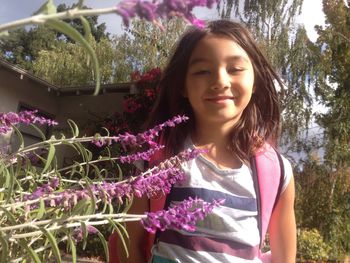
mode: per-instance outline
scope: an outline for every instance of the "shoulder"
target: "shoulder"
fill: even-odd
[[[290,182],[292,177],[293,177],[293,169],[291,163],[285,156],[281,155],[282,163],[283,163],[284,173],[284,180],[282,188],[282,192],[284,192]]]

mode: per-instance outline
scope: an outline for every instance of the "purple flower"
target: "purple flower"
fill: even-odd
[[[144,152],[140,152],[133,154],[125,156],[121,156],[119,159],[121,163],[131,163],[138,160],[144,160],[149,161],[152,155],[153,157],[154,153],[164,148],[165,146],[163,145],[153,144],[151,149],[148,150]]]
[[[117,13],[122,16],[124,24],[129,27],[129,21],[136,16],[147,19],[147,20],[152,22],[160,18],[170,18],[174,16],[178,16],[182,17],[191,23],[196,26],[202,26],[205,24],[200,20],[196,19],[192,13],[194,7],[205,6],[209,8],[212,8],[214,4],[218,2],[218,0],[164,0],[160,2],[156,0],[152,1],[136,0],[125,0],[117,5],[116,10]]]
[[[55,177],[53,178],[52,178],[50,182],[39,187],[31,194],[29,195],[25,195],[24,198],[25,201],[30,200],[34,200],[43,197],[44,195],[48,195],[54,192],[54,190],[56,190],[59,185],[59,178]]]
[[[145,194],[149,197],[156,196],[162,192],[166,194],[170,192],[172,185],[183,180],[184,178],[184,173],[181,169],[172,167],[167,169],[161,170],[149,176],[141,176],[132,182],[131,185],[133,192],[137,197],[141,197]]]
[[[160,193],[169,193],[171,189],[172,185],[183,180],[185,175],[180,166],[182,162],[197,157],[202,151],[194,149],[189,149],[182,152],[177,155],[166,160],[135,177],[130,178],[128,181],[120,182],[103,182],[100,184],[92,184],[82,189],[67,189],[61,192],[53,192],[59,185],[59,178],[54,178],[48,183],[36,189],[32,194],[24,196],[24,201],[31,200],[35,200],[44,197],[50,197],[45,202],[46,207],[54,207],[61,206],[67,211],[71,209],[81,200],[89,200],[92,198],[95,200],[102,200],[109,203],[115,202],[119,204],[123,204],[123,198],[129,198],[133,195],[139,197],[146,195],[149,197],[156,196]],[[36,208],[38,204],[33,204],[30,208]]]
[[[12,130],[12,126],[20,123],[29,124],[33,124],[37,123],[42,124],[46,124],[50,126],[57,125],[57,122],[54,121],[40,116],[36,116],[37,110],[33,110],[35,111],[22,111],[17,114],[17,113],[12,112],[4,113],[0,113],[0,134],[4,134]]]
[[[123,134],[117,136],[105,138],[98,135],[97,133],[92,141],[92,142],[99,147],[101,147],[107,144],[110,145],[113,141],[117,143],[121,143],[124,147],[128,145],[139,147],[143,144],[147,143],[152,146],[154,143],[153,141],[160,133],[163,130],[167,127],[173,127],[178,124],[179,124],[188,120],[188,117],[184,116],[176,116],[171,119],[163,123],[158,125],[151,129],[139,134],[135,135],[126,132]]]
[[[136,13],[141,19],[145,19],[149,21],[151,21],[155,20],[156,13],[155,13],[157,6],[154,4],[150,2],[142,1],[138,1],[136,4],[135,9]]]
[[[141,220],[141,223],[148,232],[155,233],[157,229],[163,231],[167,229],[182,229],[191,232],[195,231],[195,225],[198,220],[203,220],[205,216],[212,212],[213,209],[224,203],[224,199],[219,200],[215,200],[211,203],[204,202],[203,200],[196,198],[194,199],[190,198],[179,203],[175,205],[171,204],[168,210],[161,210],[156,212],[152,212],[146,213],[147,217]]]

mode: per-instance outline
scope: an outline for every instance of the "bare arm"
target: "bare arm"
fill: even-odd
[[[296,263],[296,226],[294,210],[294,204],[295,192],[294,181],[293,176],[285,191],[281,195],[272,215],[270,222],[269,228],[270,242],[272,257],[272,263]]]

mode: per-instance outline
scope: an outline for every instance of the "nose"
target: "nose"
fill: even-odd
[[[214,74],[213,75],[212,89],[217,90],[223,89],[230,88],[231,84],[231,80],[229,75],[226,69],[218,69],[216,73]]]

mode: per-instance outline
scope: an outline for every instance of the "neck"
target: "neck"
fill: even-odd
[[[225,146],[226,149],[228,144],[230,144],[230,133],[232,130],[232,124],[228,123],[222,124],[203,122],[196,122],[195,129],[193,133],[192,134],[192,138],[194,143],[199,146],[216,146],[218,147]]]
[[[198,148],[204,148],[209,151],[204,155],[210,160],[215,163],[218,167],[223,168],[237,168],[241,166],[241,162],[235,155],[232,151],[230,146],[231,144],[230,133],[232,129],[232,124],[223,125],[211,124],[205,125],[197,125],[192,135],[192,140],[194,144]]]

